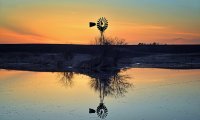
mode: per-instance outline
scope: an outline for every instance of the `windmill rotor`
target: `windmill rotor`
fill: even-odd
[[[106,18],[104,17],[103,17],[99,18],[99,20],[97,22],[97,28],[102,32],[104,32],[108,27],[108,22]]]

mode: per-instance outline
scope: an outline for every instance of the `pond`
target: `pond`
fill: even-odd
[[[37,72],[0,70],[0,120],[80,120],[98,120],[102,119],[111,120],[200,120],[200,70],[180,70],[148,68],[132,68],[104,75],[84,74],[69,72]]]

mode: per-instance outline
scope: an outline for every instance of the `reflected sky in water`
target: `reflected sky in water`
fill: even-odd
[[[157,119],[164,120],[200,120],[200,70],[180,70],[158,69],[150,69],[138,68],[136,69],[130,69],[119,72],[119,71],[104,76],[98,75],[71,73],[67,72],[63,73],[36,72],[16,71],[12,71],[0,70],[0,120],[53,120],[57,119],[62,120],[97,120],[103,118],[107,120],[153,120]],[[98,107],[102,102],[107,109],[107,113],[106,117],[98,117],[97,111]],[[94,110],[95,113],[89,113],[89,109]],[[102,113],[106,111],[101,111]]]

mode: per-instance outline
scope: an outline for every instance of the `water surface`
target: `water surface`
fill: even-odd
[[[96,120],[100,119],[115,120],[172,120],[200,120],[200,70],[179,70],[143,68],[135,68],[122,71],[112,76],[107,77],[109,80],[104,77],[92,77],[88,75],[67,72],[63,73],[39,72],[15,71],[0,70],[0,120],[57,120],[55,119],[64,120]],[[98,106],[104,110],[97,113]],[[95,113],[89,113],[89,109],[94,110]]]

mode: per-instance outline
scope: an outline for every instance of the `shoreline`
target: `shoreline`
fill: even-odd
[[[103,45],[78,45],[56,44],[0,44],[0,69],[14,69],[18,70],[41,71],[72,71],[91,70],[91,71],[114,70],[128,68],[154,68],[177,69],[200,69],[200,45]]]
[[[0,53],[0,69],[15,70],[36,71],[40,71],[40,72],[44,71],[55,72],[62,72],[67,71],[76,72],[85,70],[86,71],[94,70],[97,71],[104,71],[102,70],[97,69],[99,68],[89,69],[80,67],[83,63],[87,62],[94,56],[92,56],[88,54],[76,54],[71,58],[64,57],[64,55],[60,53],[55,54],[45,53],[40,53],[36,54],[30,53],[23,54],[25,53],[14,53],[10,54],[4,53]],[[153,68],[174,69],[200,69],[200,54],[196,53],[191,53],[193,54],[164,54],[148,55],[144,56],[136,57],[123,58],[119,60],[116,67],[109,67],[108,71],[109,70],[115,70],[129,68]]]

